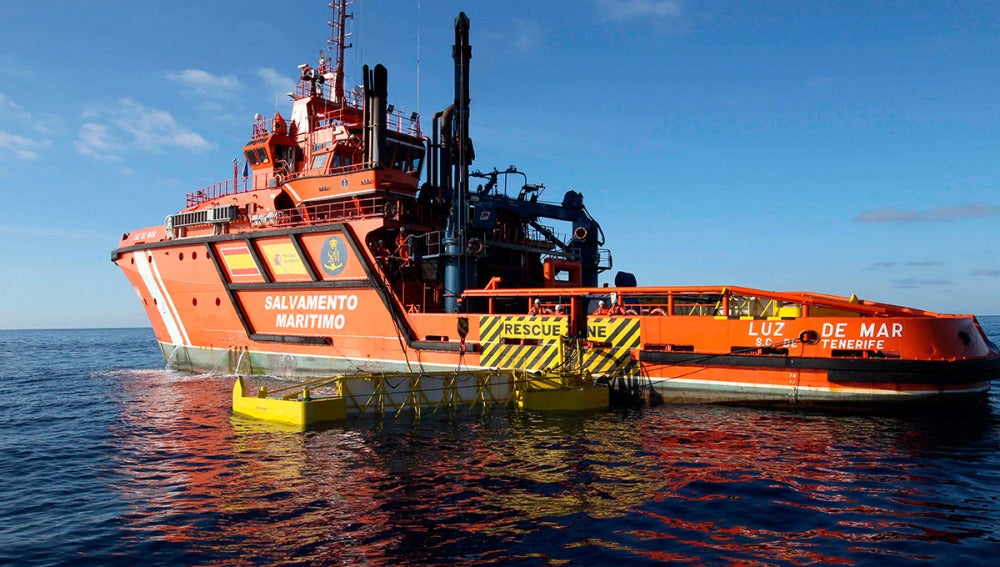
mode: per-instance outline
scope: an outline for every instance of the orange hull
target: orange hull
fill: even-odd
[[[351,236],[361,224],[244,232],[234,235],[164,240],[161,228],[134,232],[153,235],[154,242],[139,243],[131,236],[124,239],[115,259],[142,299],[169,365],[188,370],[235,370],[241,356],[252,371],[283,375],[314,375],[326,373],[501,368],[556,369],[576,359],[595,374],[646,379],[668,399],[687,401],[760,401],[795,404],[911,401],[969,396],[985,392],[998,371],[997,357],[972,316],[946,316],[865,302],[806,294],[781,294],[737,288],[579,288],[466,291],[467,302],[479,301],[487,309],[456,314],[420,312],[423,296],[400,298],[387,287],[378,261]],[[629,312],[617,316],[593,314],[593,305],[614,293],[621,297]],[[566,305],[565,313],[529,315],[530,299],[538,297],[547,305]],[[523,305],[521,312],[489,310],[502,300]],[[459,338],[459,320],[469,325],[465,340]]]

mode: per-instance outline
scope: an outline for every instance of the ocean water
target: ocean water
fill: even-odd
[[[1000,384],[980,407],[899,415],[858,415],[707,406],[665,406],[573,416],[540,416],[503,409],[459,411],[445,415],[353,419],[341,427],[304,433],[230,418],[231,377],[165,371],[150,329],[118,330],[0,331],[0,565],[373,565],[446,564],[589,565],[648,564],[777,565],[992,564],[1000,546]],[[981,319],[994,342],[1000,343],[1000,317]]]

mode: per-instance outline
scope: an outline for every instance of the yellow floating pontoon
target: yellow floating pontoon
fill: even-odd
[[[521,405],[522,409],[533,411],[582,411],[604,409],[609,407],[609,389],[605,386],[588,386],[575,388],[564,388],[556,390],[529,390],[525,392]]]
[[[239,377],[233,387],[233,413],[256,419],[284,424],[304,429],[314,425],[345,420],[348,409],[362,416],[369,408],[378,412],[395,408],[397,417],[404,409],[412,409],[418,417],[424,407],[436,409],[448,406],[511,405],[521,410],[570,412],[604,409],[609,406],[608,386],[596,385],[589,372],[540,372],[514,371],[504,374],[494,369],[463,372],[368,374],[323,377],[273,390],[263,386],[257,395],[247,395],[243,376]],[[470,381],[469,385],[460,387],[457,381],[461,375]],[[321,389],[331,390],[332,395],[312,396]],[[398,383],[389,389],[389,378]]]
[[[257,396],[246,396],[243,378],[239,376],[233,388],[233,413],[256,419],[295,426],[304,429],[313,425],[341,421],[346,418],[346,402],[342,396],[336,396],[312,398],[308,388],[304,388],[291,395],[280,398],[270,398],[266,388],[262,388]]]
[[[531,411],[554,411],[567,412],[605,409],[609,407],[609,390],[607,386],[596,385],[589,373],[585,372],[571,372],[539,373],[523,372],[515,374],[517,389],[520,393],[518,400],[518,408]]]

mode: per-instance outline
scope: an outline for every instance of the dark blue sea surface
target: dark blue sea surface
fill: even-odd
[[[577,416],[524,414],[501,408],[433,415],[351,419],[342,427],[304,433],[230,417],[231,377],[166,371],[150,329],[118,330],[0,331],[0,565],[172,565],[627,564],[799,565],[818,564],[992,564],[1000,549],[1000,384],[980,407],[891,415],[806,412],[710,406],[664,406]],[[1000,316],[980,319],[995,342],[1000,342]]]

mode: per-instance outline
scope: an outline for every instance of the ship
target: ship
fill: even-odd
[[[433,116],[426,134],[417,113],[405,114],[388,102],[388,71],[383,65],[362,68],[363,85],[347,91],[344,70],[346,1],[332,2],[329,44],[317,64],[302,64],[288,115],[255,116],[233,177],[188,193],[182,208],[166,216],[164,224],[125,232],[111,256],[138,293],[168,367],[196,371],[233,371],[288,377],[502,371],[542,374],[574,369],[602,384],[640,384],[664,401],[848,406],[917,405],[983,398],[1000,372],[1000,356],[974,316],[942,314],[862,299],[809,292],[778,292],[731,285],[687,286],[639,286],[634,273],[614,271],[601,226],[584,204],[583,194],[569,189],[558,203],[540,199],[543,187],[517,168],[474,170],[475,152],[469,130],[471,52],[468,17],[462,12],[454,21],[454,101]]]

